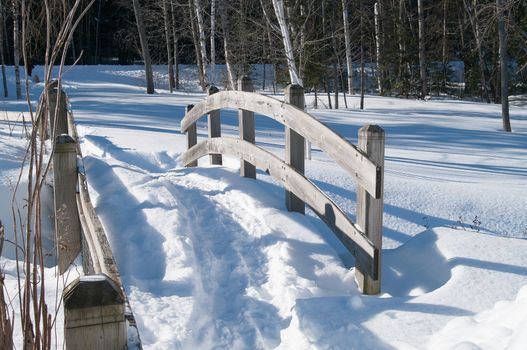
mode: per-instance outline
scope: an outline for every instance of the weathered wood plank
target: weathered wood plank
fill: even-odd
[[[64,333],[67,350],[74,349],[127,349],[127,337],[125,317],[124,296],[121,289],[107,276],[101,275],[82,276],[66,287],[63,293],[65,325]]]
[[[211,110],[208,115],[208,134],[209,138],[221,137],[221,128],[220,109]],[[218,154],[210,155],[210,163],[213,165],[222,165],[222,156]],[[218,88],[214,86],[210,86],[208,90],[209,97],[219,92]]]
[[[77,197],[77,201],[81,215],[81,220],[85,241],[88,247],[89,256],[84,256],[85,259],[90,258],[93,271],[97,274],[104,274],[110,277],[116,284],[121,285],[120,275],[119,277],[118,269],[103,227],[94,209],[89,196],[85,174],[81,172],[79,175],[79,192]]]
[[[235,108],[247,110],[267,116],[294,130],[325,152],[354,177],[358,183],[363,187],[375,198],[379,198],[381,192],[380,181],[382,168],[377,164],[369,159],[365,152],[360,150],[345,139],[307,113],[296,107],[268,96],[260,95],[255,93],[239,91],[223,91],[212,95],[195,106],[184,118],[181,123],[181,131],[185,132],[188,127],[210,111],[223,108]]]
[[[76,142],[72,137],[67,135],[56,136],[53,160],[54,189],[55,233],[58,261],[59,273],[63,274],[79,253],[81,249],[81,230],[77,205],[76,201],[77,171]]]
[[[305,139],[293,129],[285,125],[285,162],[298,172],[304,175],[305,171]],[[304,91],[302,86],[289,84],[284,90],[285,102],[304,110],[305,99],[304,98]],[[289,211],[294,211],[305,215],[305,207],[304,202],[293,193],[287,190],[286,191],[285,196],[286,206]]]
[[[196,123],[192,123],[194,124],[190,125],[186,132],[187,134],[187,149],[189,149],[196,144],[197,144],[197,127]],[[197,160],[196,162],[188,163],[187,167],[196,167],[198,164]],[[194,106],[193,104],[189,104],[186,108],[186,112],[188,113]]]
[[[106,349],[118,349],[126,347],[127,331],[123,326],[128,323],[128,330],[137,333],[138,344],[140,347],[140,339],[133,314],[126,298],[118,271],[106,234],[90,200],[79,143],[75,142],[76,157],[75,161],[76,175],[78,186],[76,197],[80,226],[82,230],[81,241],[83,260],[83,269],[86,274],[104,276],[105,283],[111,285],[115,292],[122,296],[116,300],[117,304],[107,305],[108,298],[97,296],[101,291],[97,277],[87,276],[82,277],[83,285],[80,289],[75,282],[68,286],[67,290],[77,289],[75,293],[96,289],[93,295],[76,298],[86,305],[80,307],[79,303],[69,309],[79,309],[77,310],[65,310],[65,326],[69,325],[68,337],[76,340],[66,340],[69,349],[83,349],[87,348]],[[67,111],[67,130],[74,140],[78,140],[73,114]],[[109,322],[108,315],[113,315],[114,322]],[[89,299],[93,305],[87,305]]]
[[[241,139],[254,144],[255,142],[255,129],[254,112],[249,111],[245,110],[239,110],[239,134]],[[246,177],[256,179],[256,169],[254,165],[242,159],[240,161],[240,175]],[[250,78],[246,76],[243,77],[238,80],[238,86],[240,90],[249,92],[253,92],[253,86]]]
[[[48,91],[49,105],[48,114],[49,112],[49,124],[50,130],[49,134],[52,138],[53,141],[57,135],[68,134],[67,100],[66,94],[62,89],[58,90],[56,84],[51,86],[50,86]]]
[[[294,193],[317,213],[335,233],[340,240],[355,256],[372,276],[376,276],[379,252],[370,241],[361,231],[342,211],[331,199],[304,176],[273,154],[262,149],[248,142],[242,140],[223,137],[205,140],[199,143],[181,155],[180,159],[183,165],[189,163],[209,154],[222,154],[241,158],[268,172],[276,180],[283,184],[285,188]]]
[[[357,223],[379,252],[382,250],[382,231],[383,227],[382,223],[383,215],[383,182],[381,176],[381,190],[380,197],[376,199],[371,196],[365,189],[359,186],[357,190]],[[379,165],[383,167],[384,159],[384,141],[385,137],[383,129],[376,125],[366,125],[359,130],[359,137],[358,146],[363,150]],[[380,293],[380,261],[381,257],[379,255],[379,260],[378,271],[373,275],[367,272],[365,267],[357,264],[355,271],[359,287],[366,294],[376,294]]]

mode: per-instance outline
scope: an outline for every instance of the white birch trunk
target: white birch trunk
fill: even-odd
[[[295,63],[294,57],[294,53],[288,25],[284,9],[284,4],[283,0],[272,0],[275,11],[279,24],[281,31],[288,66],[291,82],[293,84],[303,86],[303,83],[301,79],[298,74],[298,70]]]
[[[348,0],[342,0],[343,14],[344,31],[345,39],[345,48],[347,68],[348,91],[350,95],[354,95],[353,80],[353,70],[351,52],[351,42],[349,25],[348,12]]]
[[[205,77],[207,76],[206,71],[207,64],[208,60],[207,61],[206,41],[205,30],[203,16],[203,8],[200,0],[194,0],[194,8],[196,15],[198,28],[199,42],[201,55],[202,59],[203,69]]]
[[[211,82],[212,84],[216,84],[216,69],[215,46],[215,40],[216,18],[216,0],[211,0],[211,19],[210,42],[210,54],[211,60],[210,58],[211,76]]]
[[[229,31],[230,29],[230,25],[228,15],[225,8],[225,4],[223,3],[220,8],[220,13],[222,30],[223,34],[224,54],[229,83],[231,90],[236,90],[237,84],[233,70],[231,62],[230,45],[230,35]]]
[[[171,94],[173,92],[175,83],[173,65],[172,47],[171,36],[171,29],[172,25],[171,21],[172,17],[168,7],[168,0],[163,0],[163,8],[164,24],[166,44],[167,54],[167,61],[169,81],[169,90]]]
[[[204,64],[202,58],[200,46],[199,37],[197,26],[197,21],[194,17],[195,12],[194,0],[189,0],[189,8],[188,6],[189,11],[193,44],[194,44],[195,52],[196,62],[198,66],[200,86],[204,92],[207,90],[207,86],[205,72]]]

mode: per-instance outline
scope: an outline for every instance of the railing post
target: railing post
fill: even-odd
[[[197,144],[197,128],[196,123],[193,123],[187,130],[187,149],[189,149],[193,146]],[[189,167],[195,167],[198,165],[198,161],[193,161],[186,166]],[[186,108],[186,113],[188,113],[194,106],[193,104],[189,104]]]
[[[370,276],[358,263],[355,270],[356,276],[359,286],[363,293],[371,295],[380,293],[381,269],[382,237],[383,202],[384,162],[384,147],[385,139],[384,130],[380,127],[376,125],[365,125],[359,130],[358,141],[358,147],[369,155],[367,156],[381,169],[380,179],[380,197],[377,199],[373,198],[365,189],[359,186],[357,190],[357,223],[379,252],[375,263],[377,278]]]
[[[56,137],[55,142],[55,150],[53,158],[54,190],[55,224],[55,232],[57,251],[59,271],[62,275],[79,253],[81,248],[81,236],[80,221],[77,208],[76,196],[77,186],[77,157],[75,140],[71,136],[64,134]]]
[[[52,140],[55,140],[57,135],[68,134],[68,126],[67,105],[66,94],[60,88],[60,100],[58,101],[59,105],[57,111],[57,96],[59,92],[59,88],[56,81],[49,85],[48,89],[49,107],[48,111],[49,115],[49,121],[50,133]]]
[[[208,134],[209,138],[217,137],[221,137],[221,127],[220,114],[220,110],[214,110],[209,113],[208,118]],[[213,165],[222,165],[222,154],[210,154],[210,163]],[[208,90],[209,96],[219,92],[218,88],[214,86],[210,86]]]
[[[255,130],[254,113],[250,111],[244,110],[239,110],[239,130],[240,138],[251,143],[255,144]],[[240,165],[240,175],[249,178],[256,179],[256,170],[255,166],[248,162],[242,159]],[[238,85],[241,91],[253,92],[253,86],[251,80],[248,76],[244,76],[238,80]]]
[[[305,169],[304,157],[305,151],[305,142],[304,137],[288,127],[285,127],[285,161],[300,173],[304,175]],[[305,104],[303,86],[290,84],[284,89],[285,97],[285,102],[304,110]],[[285,194],[286,200],[286,206],[289,211],[293,211],[305,214],[305,204],[295,195],[291,192],[286,190]]]
[[[103,274],[82,276],[65,288],[63,293],[64,307],[64,332],[66,349],[127,349],[127,339],[125,317],[124,297],[119,287],[107,276]]]

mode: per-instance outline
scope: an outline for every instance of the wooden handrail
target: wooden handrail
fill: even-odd
[[[223,154],[238,157],[241,161],[240,175],[247,177],[245,172],[246,166],[255,166],[265,170],[285,187],[285,202],[287,210],[304,214],[306,203],[331,228],[337,237],[355,257],[355,276],[360,289],[366,294],[376,294],[380,293],[382,238],[384,154],[384,141],[385,137],[383,129],[375,125],[366,125],[359,129],[358,146],[354,145],[303,110],[305,104],[303,87],[296,85],[288,85],[284,90],[285,102],[270,97],[253,93],[249,77],[241,79],[242,91],[228,91],[212,93],[203,101],[195,105],[189,105],[185,115],[181,122],[181,131],[187,133],[188,150],[179,157],[184,166],[197,166],[197,160],[206,155],[219,156]],[[333,159],[357,181],[357,223],[353,223],[339,207],[323,192],[304,176],[304,152],[306,141],[316,145]],[[285,128],[285,156],[283,160],[255,145],[254,135],[253,113],[259,113],[283,124]],[[239,127],[240,139],[221,138],[221,130],[216,124],[213,136],[209,129],[209,140],[197,143],[196,123],[203,115],[214,113],[217,117],[221,108],[239,109]]]
[[[51,95],[61,94],[60,106],[50,103],[57,110],[52,109],[47,114],[52,120],[48,123],[41,121],[41,125],[54,125],[49,135],[54,135],[53,172],[55,177],[54,188],[55,213],[58,261],[60,274],[64,272],[78,253],[82,253],[84,275],[71,282],[63,291],[65,345],[67,349],[100,348],[125,349],[128,341],[126,322],[137,330],[134,317],[128,302],[106,234],[91,202],[73,115],[67,108],[67,96],[60,88],[53,84],[48,87]],[[47,136],[42,127],[41,137]],[[64,212],[68,215],[58,215]]]
[[[88,190],[88,186],[80,147],[78,143],[78,136],[72,112],[68,114],[68,128],[77,145],[78,173],[77,172],[78,180],[77,205],[83,236],[83,265],[84,271],[88,274],[104,274],[111,278],[117,286],[122,289],[122,283],[115,260],[104,229],[96,213],[91,201]]]
[[[317,146],[327,154],[354,177],[360,186],[366,189],[373,198],[380,198],[382,194],[382,167],[369,159],[367,154],[350,143],[340,135],[301,109],[271,97],[250,92],[238,91],[223,91],[211,95],[193,107],[185,116],[181,122],[181,131],[184,132],[206,114],[222,108],[233,108],[251,111],[269,117],[294,130],[313,144]]]
[[[292,192],[313,209],[322,220],[332,229],[344,246],[352,252],[369,274],[377,280],[378,250],[371,242],[327,195],[308,179],[283,161],[273,154],[249,142],[232,138],[223,137],[208,139],[200,142],[182,154],[179,160],[183,165],[187,165],[208,154],[222,154],[237,157],[254,165],[266,171],[277,181],[281,183],[284,187]]]

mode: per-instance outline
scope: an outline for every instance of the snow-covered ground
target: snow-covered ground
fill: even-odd
[[[140,67],[99,66],[74,68],[65,76],[64,87],[69,96],[81,137],[91,195],[109,236],[139,327],[145,349],[235,348],[333,349],[426,348],[491,349],[522,348],[527,341],[527,114],[526,108],[511,108],[512,134],[501,132],[500,106],[451,100],[420,101],[366,96],[366,110],[358,110],[358,97],[348,97],[349,109],[308,111],[355,144],[359,127],[367,123],[380,124],[386,131],[384,243],[381,296],[361,296],[354,281],[353,258],[342,248],[329,230],[310,212],[303,216],[285,211],[283,192],[264,172],[258,172],[258,181],[238,177],[239,160],[227,159],[224,167],[211,167],[204,158],[197,169],[182,168],[178,162],[187,140],[178,130],[186,105],[204,99],[188,66],[182,83],[188,91],[171,94],[159,88],[157,95],[144,95]],[[2,222],[9,223],[10,187],[23,154],[24,140],[9,135],[9,124],[3,118],[4,111],[23,111],[24,105],[9,99],[2,101],[0,113],[0,213]],[[313,159],[306,162],[306,174],[354,218],[356,191],[352,178],[317,149],[313,149]],[[257,144],[283,155],[283,128],[269,119],[257,115]],[[222,111],[223,134],[237,136],[237,114],[233,111]],[[167,83],[162,68],[157,66],[156,82],[163,88]],[[205,123],[199,124],[199,137],[206,137]],[[32,85],[33,101],[43,87]],[[307,106],[313,106],[313,95],[306,95]],[[22,126],[16,126],[14,135],[23,135]],[[12,255],[1,261],[11,267]],[[6,268],[7,279],[12,278],[12,269]]]

